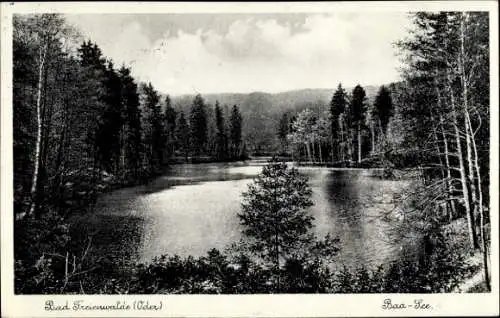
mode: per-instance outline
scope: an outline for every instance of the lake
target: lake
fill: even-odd
[[[166,174],[145,185],[117,190],[99,197],[94,214],[83,218],[84,223],[95,233],[93,243],[96,248],[104,250],[110,257],[130,257],[138,261],[147,261],[162,254],[203,256],[211,248],[222,249],[241,238],[241,228],[237,214],[240,210],[241,196],[251,181],[261,170],[265,160],[250,160],[245,162],[200,164],[181,164],[170,167]],[[390,224],[381,216],[395,207],[394,196],[407,185],[408,181],[384,180],[374,176],[373,170],[361,169],[341,169],[317,167],[299,167],[299,171],[308,176],[313,192],[312,198],[314,205],[309,209],[314,218],[314,231],[320,238],[329,233],[340,238],[341,250],[337,259],[339,264],[350,266],[362,265],[376,266],[398,258],[403,243],[392,240],[388,234]]]

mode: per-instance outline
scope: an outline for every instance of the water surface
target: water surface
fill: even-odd
[[[263,161],[254,160],[240,163],[185,164],[172,166],[166,174],[143,186],[121,189],[101,197],[97,205],[94,220],[98,222],[99,218],[114,216],[124,223],[129,219],[139,220],[136,231],[124,234],[132,243],[124,244],[123,248],[134,250],[132,255],[141,261],[147,261],[160,254],[170,254],[202,256],[211,248],[222,249],[241,238],[241,228],[237,214],[240,210],[241,196],[251,181],[262,169]],[[339,237],[341,241],[341,250],[337,261],[348,266],[382,264],[396,258],[401,247],[399,242],[392,242],[387,233],[389,225],[381,217],[385,212],[394,208],[393,197],[406,183],[402,181],[384,180],[373,176],[370,170],[343,170],[328,168],[301,168],[300,171],[309,177],[309,181],[313,191],[312,199],[315,204],[309,210],[315,218],[315,233],[321,237],[329,233]]]

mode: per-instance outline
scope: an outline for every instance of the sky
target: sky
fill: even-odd
[[[405,37],[410,26],[408,14],[401,12],[340,12],[328,14],[306,13],[252,14],[90,14],[66,15],[67,21],[79,29],[84,38],[97,43],[105,56],[112,59],[115,65],[124,64],[132,68],[132,73],[138,80],[151,83],[160,92],[175,95],[199,93],[246,92],[261,91],[270,93],[307,88],[334,88],[341,82],[345,87],[386,84],[398,79],[400,62],[394,42]]]

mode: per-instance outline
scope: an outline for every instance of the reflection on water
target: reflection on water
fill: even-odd
[[[183,165],[173,165],[165,175],[143,186],[119,190],[102,197],[98,203],[97,216],[114,215],[140,217],[143,221],[137,238],[140,243],[136,251],[137,258],[142,261],[147,261],[160,254],[172,254],[202,256],[211,248],[222,249],[230,244],[239,240],[241,230],[237,214],[240,210],[241,194],[252,180],[261,170],[265,162],[249,161],[248,162]],[[315,218],[315,230],[318,236],[323,236],[330,232],[341,239],[341,251],[338,260],[351,267],[360,264],[381,264],[396,257],[399,246],[388,239],[386,230],[388,226],[379,216],[393,207],[391,201],[393,196],[403,185],[403,181],[390,181],[372,177],[368,170],[336,170],[328,168],[300,168],[301,172],[309,176],[315,205],[309,209]]]

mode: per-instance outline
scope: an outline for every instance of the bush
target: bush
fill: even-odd
[[[15,222],[14,226],[15,290],[16,293],[50,293],[55,292],[59,284],[60,275],[57,275],[59,263],[54,259],[58,257],[60,251],[65,251],[68,243],[70,239],[69,234],[69,227],[57,213],[50,212],[37,219],[31,217]]]

